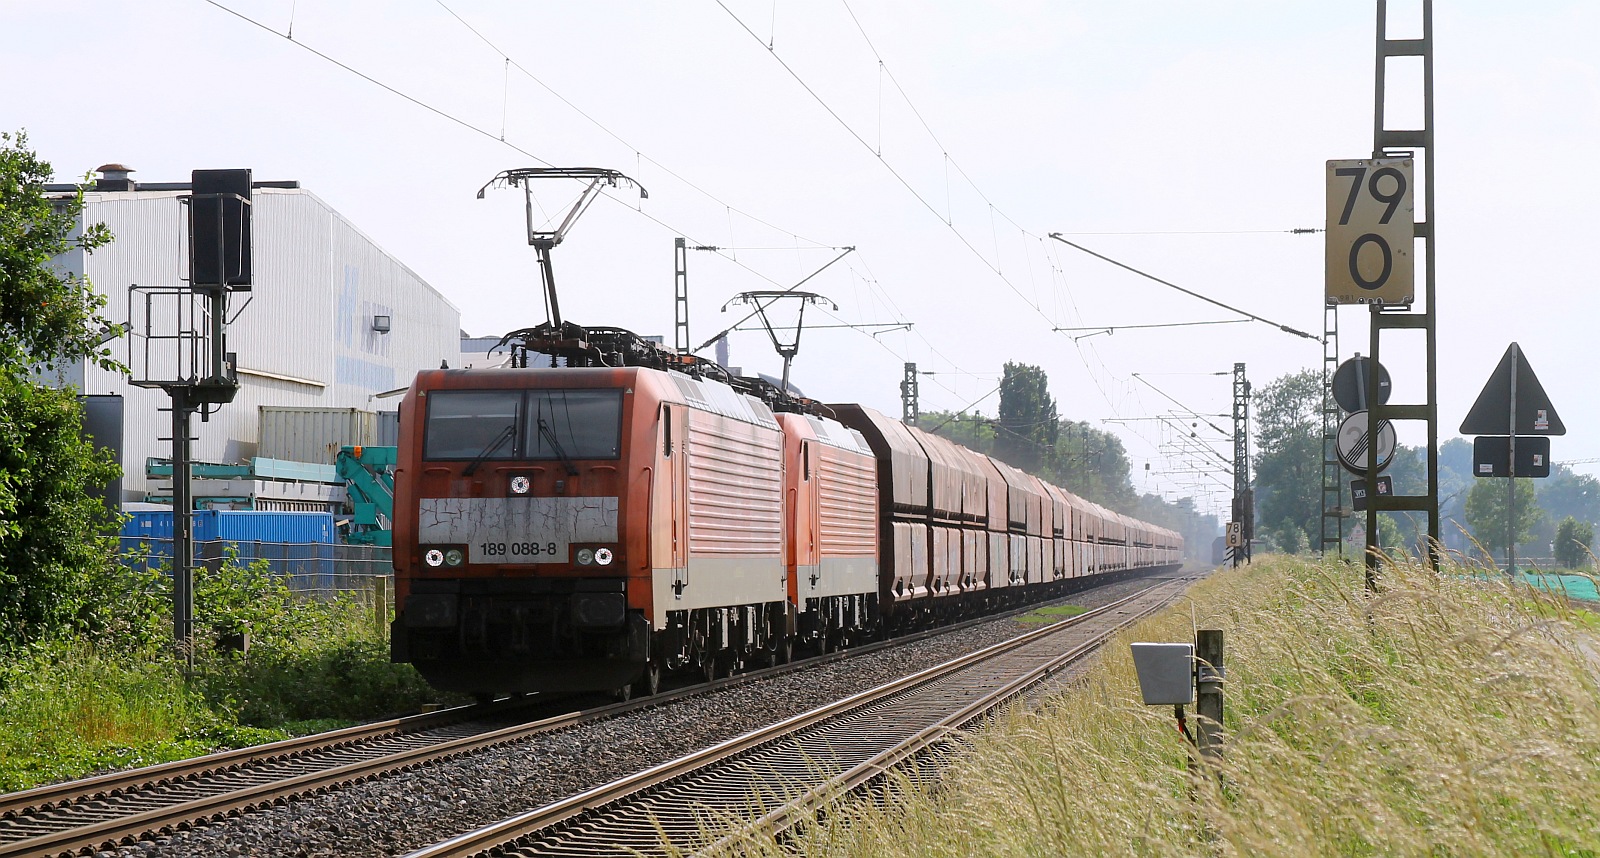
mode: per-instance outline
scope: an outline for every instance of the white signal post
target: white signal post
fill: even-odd
[[[1413,158],[1360,159],[1327,161],[1326,274],[1326,300],[1331,303],[1354,304],[1407,305],[1413,303],[1415,282],[1413,180]]]

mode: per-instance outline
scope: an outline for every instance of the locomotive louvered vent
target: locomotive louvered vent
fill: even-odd
[[[700,387],[699,383],[695,380],[679,374],[672,374],[673,380],[685,397],[689,400],[703,405],[708,403]]]
[[[758,419],[764,422],[775,423],[775,418],[770,408],[763,402],[755,397],[746,394],[745,398],[749,403],[752,410]]]

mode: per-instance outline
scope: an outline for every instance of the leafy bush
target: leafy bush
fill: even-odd
[[[316,718],[361,719],[412,709],[434,696],[412,667],[389,662],[387,640],[373,624],[370,611],[344,594],[328,600],[294,594],[281,576],[273,574],[264,560],[242,565],[231,555],[214,570],[196,570],[194,593],[197,626],[209,633],[203,638],[197,634],[195,683],[209,702],[234,714],[242,724],[265,726]],[[216,647],[221,636],[248,633],[249,648],[243,653]]]
[[[89,253],[111,239],[103,224],[87,224],[78,229],[83,197],[54,201],[43,191],[54,170],[28,147],[25,133],[0,132],[0,653],[72,629],[91,628],[99,617],[88,577],[108,564],[111,548],[103,537],[115,516],[87,490],[110,481],[117,471],[108,454],[97,454],[80,433],[82,414],[75,391],[50,389],[34,382],[35,367],[83,360],[112,370],[118,366],[101,340],[109,324],[99,313],[106,303],[81,276],[61,269],[52,260],[75,247]]]

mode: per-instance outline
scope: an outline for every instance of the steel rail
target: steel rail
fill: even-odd
[[[589,708],[350,763],[196,798],[141,812],[0,843],[0,858],[62,855],[136,842],[150,836],[267,806],[334,787],[351,784],[583,723],[765,679],[781,673],[824,665],[851,657],[956,631],[983,622],[1026,613],[1050,602],[1043,602],[778,666],[759,669],[630,701]],[[505,714],[528,705],[514,700],[500,702],[491,707],[468,706],[362,725],[169,763],[57,784],[0,796],[0,838],[7,828],[61,826],[61,820],[31,820],[28,815],[57,811],[91,801],[108,799],[135,800],[143,798],[139,793],[246,772],[250,767],[295,761],[315,764],[314,755],[349,750],[364,742],[388,740],[468,721],[473,717]],[[1121,601],[1071,619],[1098,615]]]
[[[729,835],[701,850],[697,854],[720,854],[740,838],[758,832],[780,835],[798,823],[814,818],[818,810],[840,796],[861,788],[929,749],[966,725],[980,718],[1000,705],[1045,681],[1061,668],[1081,660],[1099,649],[1109,637],[1159,610],[1164,605],[1154,604],[1095,638],[1068,650],[1011,681],[984,698],[975,701],[895,745],[812,788],[805,793],[748,825],[743,831]]]
[[[133,789],[157,787],[195,777],[266,762],[274,762],[309,753],[345,747],[359,742],[454,724],[479,716],[506,712],[514,708],[498,702],[494,708],[482,709],[469,705],[369,723],[181,760],[37,787],[0,796],[0,822],[31,811],[51,809],[82,801],[123,793]]]
[[[1004,654],[1112,612],[1171,583],[1166,581],[1101,607],[1033,631],[784,720],[646,770],[407,854],[406,858],[457,858],[480,854],[540,831],[571,821],[585,813],[622,800],[834,718]],[[1101,644],[1115,629],[1068,653],[1066,660],[1079,658]],[[1030,684],[1058,667],[1062,659],[1055,659],[1029,673]],[[927,737],[929,742],[948,732],[947,728],[930,728]],[[1021,688],[1020,680],[1006,684],[1005,689]],[[992,701],[981,710],[992,709]]]

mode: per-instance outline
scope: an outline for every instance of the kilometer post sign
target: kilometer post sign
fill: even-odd
[[[1327,161],[1326,278],[1326,302],[1333,303],[1408,305],[1414,298],[1414,255],[1413,158],[1387,158],[1383,159]]]

